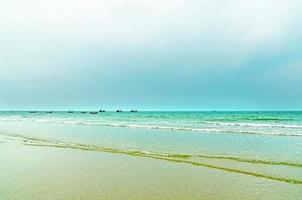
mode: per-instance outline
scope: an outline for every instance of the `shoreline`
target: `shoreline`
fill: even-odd
[[[102,152],[80,151],[73,149],[50,148],[39,146],[29,146],[21,144],[15,141],[11,141],[0,145],[0,152],[2,159],[0,166],[2,170],[0,177],[0,184],[4,191],[1,196],[8,199],[18,199],[24,197],[35,200],[42,199],[105,199],[167,199],[171,198],[176,199],[245,199],[249,195],[249,199],[261,199],[262,195],[271,197],[267,199],[284,199],[286,193],[281,192],[286,188],[291,188],[292,195],[298,197],[301,193],[301,186],[255,178],[242,175],[231,174],[215,170],[187,165],[171,163],[161,160],[155,160],[146,158],[116,154],[110,154]],[[252,197],[247,192],[254,190],[259,190]],[[19,165],[12,165],[17,158]],[[273,187],[267,190],[262,187]],[[18,177],[13,175],[18,173]],[[248,191],[245,188],[250,187]],[[65,188],[61,191],[59,188]],[[8,153],[4,153],[3,149]]]

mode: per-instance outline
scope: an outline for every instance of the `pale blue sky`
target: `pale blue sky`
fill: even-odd
[[[119,108],[126,109],[135,108],[143,110],[302,110],[302,2],[297,0],[158,0],[151,1],[133,0],[54,0],[50,1],[30,0],[24,1],[12,0],[0,3],[0,110],[21,109],[96,109],[100,108],[111,109]]]

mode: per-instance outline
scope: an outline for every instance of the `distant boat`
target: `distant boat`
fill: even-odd
[[[130,112],[139,112],[136,110],[130,110]]]
[[[80,113],[88,113],[84,111],[83,111]]]
[[[119,109],[120,110],[116,110],[116,112],[123,112],[123,111]]]
[[[101,109],[99,112],[106,112],[106,111]]]
[[[29,113],[37,113],[37,111],[29,111]]]
[[[68,111],[68,113],[74,113],[74,111]]]
[[[97,114],[99,112],[90,112],[90,114]]]
[[[53,113],[53,111],[46,111],[46,113]]]

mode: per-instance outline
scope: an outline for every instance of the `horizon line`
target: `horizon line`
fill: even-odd
[[[216,109],[210,110],[147,110],[129,109],[124,109],[126,110],[120,109],[111,110],[113,109],[108,110],[102,109],[101,110],[108,112],[116,112],[117,110],[121,110],[125,112],[133,110],[135,110],[139,112],[302,112],[302,110],[214,110]],[[75,112],[88,111],[86,112],[93,111],[100,111],[100,109],[94,110],[86,109],[88,110],[82,109],[77,110],[67,109],[58,109],[60,110],[53,109],[55,110],[47,109],[39,110],[31,109],[25,110],[0,110],[0,112],[27,112],[31,111],[42,112],[52,111],[53,112],[66,112],[70,111]]]

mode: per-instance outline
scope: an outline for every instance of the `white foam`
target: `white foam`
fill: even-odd
[[[201,123],[208,124],[218,125],[231,126],[241,126],[258,127],[271,127],[288,128],[295,128],[302,129],[302,125],[296,125],[280,124],[268,124],[252,123],[241,123],[223,122],[207,121],[201,121]]]
[[[218,127],[212,128],[191,127],[175,126],[152,125],[136,124],[112,123],[98,122],[94,122],[74,120],[75,121],[68,120],[64,120],[57,118],[44,119],[26,118],[0,118],[0,121],[25,121],[29,122],[48,123],[52,123],[75,124],[84,125],[101,126],[116,127],[125,128],[129,128],[152,129],[167,130],[182,131],[186,131],[201,132],[205,133],[207,132],[224,133],[255,134],[261,135],[284,136],[302,136],[302,132],[300,133],[294,132],[274,132],[266,130],[251,130],[231,129]],[[204,123],[209,124],[221,125],[234,126],[241,126],[262,127],[277,127],[275,126],[268,126],[264,124],[258,124],[255,126],[255,124],[237,123],[213,122],[208,121],[204,121]],[[278,126],[279,127],[284,128],[284,127],[288,128],[287,125]],[[302,128],[302,126],[297,125],[296,127]]]

